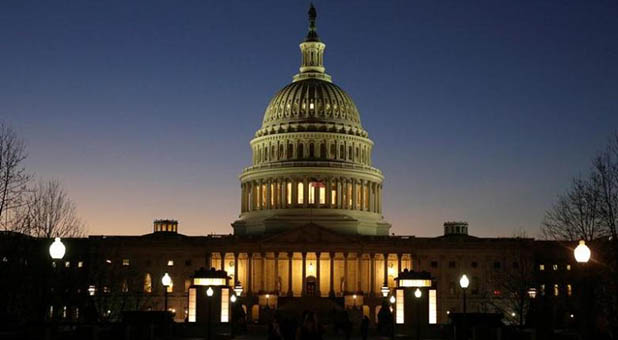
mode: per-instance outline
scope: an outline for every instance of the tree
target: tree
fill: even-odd
[[[598,314],[606,316],[614,332],[618,332],[618,235],[617,231],[618,219],[618,132],[610,140],[606,148],[593,159],[591,168],[586,175],[573,181],[566,194],[560,197],[554,206],[547,212],[542,225],[542,232],[548,239],[574,241],[581,239],[588,241],[594,241],[593,259],[598,265],[598,274],[602,276],[597,282],[598,303],[603,310]]]
[[[76,213],[76,208],[74,203],[68,196],[61,183],[57,180],[39,182],[27,199],[26,209],[24,221],[27,221],[29,234],[36,237],[52,238],[53,237],[82,237],[84,234],[84,225],[78,217]]]
[[[23,164],[27,156],[24,142],[17,135],[11,128],[4,123],[0,121],[0,229],[7,231],[16,231],[21,232],[20,227],[24,225],[19,219],[20,215],[15,212],[25,204],[25,194],[31,177],[27,172]]]

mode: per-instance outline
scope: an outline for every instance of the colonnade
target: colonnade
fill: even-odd
[[[358,141],[337,141],[329,142],[328,140],[318,141],[309,140],[301,141],[294,141],[276,140],[260,142],[253,146],[253,164],[256,165],[264,163],[295,160],[324,160],[347,161],[371,166],[371,144],[365,139],[358,137]]]
[[[290,178],[286,177],[269,178],[251,181],[246,181],[241,184],[241,211],[245,212],[269,209],[303,208],[312,207],[356,210],[377,213],[382,213],[382,184],[377,182],[354,178],[338,177],[317,178],[308,176],[300,177],[295,176]]]
[[[282,296],[303,296],[308,294],[325,297],[332,296],[342,296],[349,293],[358,294],[379,295],[382,287],[385,283],[393,289],[396,285],[395,279],[400,271],[413,269],[412,255],[408,253],[369,253],[347,252],[266,252],[219,252],[211,253],[209,261],[211,267],[225,270],[232,279],[229,285],[234,285],[236,281],[240,281],[246,294],[270,294]],[[312,283],[314,288],[314,292],[307,292],[308,280]]]

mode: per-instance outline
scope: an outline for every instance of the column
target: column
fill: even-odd
[[[295,179],[294,179],[290,182],[292,182],[292,207],[297,207],[298,205],[298,181]]]
[[[384,255],[383,253],[384,259],[384,284],[388,286],[388,255],[386,252]]]
[[[348,272],[348,259],[349,253],[345,252],[344,253],[344,285],[342,288],[342,296],[344,296],[348,289],[347,289],[349,284],[348,279],[349,279]]]
[[[261,260],[261,265],[260,290],[262,291],[266,291],[265,282],[265,266],[266,262],[265,257],[266,257],[266,253],[262,252],[260,252]]]
[[[306,252],[302,252],[302,283],[301,296],[305,296],[306,290],[305,286],[306,284]]]
[[[332,208],[331,201],[332,203],[332,196],[331,183],[331,179],[329,176],[325,181],[326,199],[326,203],[325,207],[330,208]]]
[[[320,297],[321,296],[320,289],[320,257],[321,253],[320,252],[316,252],[316,258],[317,256],[316,265],[316,296]]]
[[[365,180],[361,180],[359,181],[361,186],[360,191],[361,189],[360,196],[360,210],[363,211],[365,210],[365,200],[367,199],[365,196],[365,192],[364,188],[366,184],[366,182]]]
[[[278,274],[279,269],[278,267],[279,261],[279,254],[278,252],[274,252],[274,287],[275,293],[278,297],[281,293],[278,288],[277,290],[277,285],[279,281],[279,272]]]
[[[336,197],[336,208],[341,209],[343,208],[342,203],[342,197],[343,193],[342,188],[342,183],[340,178],[336,178],[336,192],[337,190]]]
[[[271,200],[272,190],[272,181],[273,180],[269,179],[267,180],[266,181],[266,208],[268,209],[272,209]]]
[[[329,252],[330,270],[330,282],[329,280],[330,285],[330,289],[329,296],[335,296],[334,285],[334,254],[333,252]]]
[[[293,252],[288,252],[288,291],[287,293],[289,297],[292,297],[293,295],[293,281],[292,268]]]
[[[356,180],[354,179],[353,178],[351,182],[352,188],[352,208],[350,209],[356,210],[357,208],[357,192]]]
[[[238,253],[234,252],[233,251],[234,261],[234,282],[232,282],[232,286],[234,286],[236,285],[236,281],[240,281],[238,279]]]
[[[375,294],[375,257],[374,259],[375,254],[371,253],[369,254],[370,258],[370,296],[374,296]]]
[[[248,295],[252,294],[252,285],[253,273],[252,271],[253,267],[252,263],[253,257],[253,253],[250,252],[246,255],[248,255],[247,268],[247,280],[246,284],[247,294]]]

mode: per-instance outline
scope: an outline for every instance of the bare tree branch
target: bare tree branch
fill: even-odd
[[[13,130],[4,123],[0,122],[0,230],[22,231],[16,228],[22,225],[20,222],[15,220],[16,216],[15,212],[25,204],[24,195],[27,190],[27,185],[32,177],[27,173],[23,163],[27,156],[24,143],[16,134]]]

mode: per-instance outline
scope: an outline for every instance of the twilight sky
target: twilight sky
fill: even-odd
[[[63,180],[91,234],[143,234],[151,231],[154,218],[177,218],[183,234],[231,233],[230,223],[239,215],[239,173],[250,161],[249,141],[259,127],[269,99],[297,73],[300,57],[298,45],[306,33],[307,1],[1,1],[0,6],[0,119],[10,123],[27,142],[29,153],[27,166],[39,176]],[[586,171],[590,160],[618,127],[618,8],[616,1],[321,1],[315,1],[318,13],[318,32],[327,46],[325,57],[327,72],[356,101],[364,125],[375,144],[373,161],[385,174],[384,214],[397,234],[432,236],[441,234],[444,220],[467,220],[472,234],[482,236],[509,236],[521,228],[536,237],[545,210],[568,185],[572,177]]]

